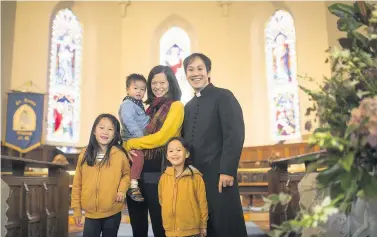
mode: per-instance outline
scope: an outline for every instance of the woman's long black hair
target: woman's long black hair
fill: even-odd
[[[163,160],[162,167],[162,172],[164,172],[168,166],[172,166],[170,162],[167,159],[167,148],[170,142],[175,141],[175,140],[180,142],[187,152],[191,155],[191,150],[190,145],[186,140],[181,137],[172,137],[166,144],[165,146],[166,156]],[[192,177],[194,175],[193,171],[190,167],[189,165],[191,164],[191,158],[189,155],[189,157],[185,159],[184,166],[184,171],[187,167],[191,172]]]
[[[152,80],[155,75],[160,73],[164,73],[166,77],[169,84],[169,89],[167,94],[168,98],[174,101],[179,101],[181,98],[182,93],[176,77],[173,71],[169,66],[158,65],[151,69],[151,70],[148,76],[147,83],[147,100],[144,102],[147,104],[151,104],[154,98],[156,97],[153,92],[151,86]]]
[[[128,159],[127,151],[123,148],[122,143],[122,139],[120,133],[120,124],[119,122],[113,115],[109,114],[100,114],[96,119],[92,127],[88,146],[86,148],[86,152],[85,150],[83,161],[82,159],[81,165],[85,164],[86,162],[88,166],[92,166],[95,164],[97,155],[99,152],[100,147],[98,143],[94,134],[95,132],[96,127],[101,120],[101,119],[105,118],[109,119],[112,123],[114,127],[114,136],[113,140],[109,143],[104,157],[100,164],[101,167],[104,164],[109,165],[110,163],[110,159],[109,161],[111,148],[114,146],[116,147],[125,153]]]

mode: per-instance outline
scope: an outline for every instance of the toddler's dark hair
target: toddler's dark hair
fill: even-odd
[[[134,73],[127,76],[126,81],[126,88],[129,88],[132,82],[139,81],[141,81],[145,83],[146,85],[147,83],[146,79],[143,75]]]

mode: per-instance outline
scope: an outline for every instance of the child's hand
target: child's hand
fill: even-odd
[[[74,216],[74,219],[76,226],[81,227],[83,226],[82,222],[81,224],[82,216]]]
[[[201,228],[200,231],[200,236],[203,237],[207,236],[207,229],[205,228]]]
[[[135,150],[130,150],[129,153],[131,156],[138,156]]]
[[[124,196],[125,196],[123,192],[119,192],[117,193],[116,202],[123,202],[124,200]]]

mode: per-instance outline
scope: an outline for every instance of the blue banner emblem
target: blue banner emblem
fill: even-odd
[[[44,95],[36,93],[12,91],[12,92],[8,93],[7,109],[6,132],[4,145],[22,153],[28,152],[40,146],[42,137],[43,107],[44,109]]]

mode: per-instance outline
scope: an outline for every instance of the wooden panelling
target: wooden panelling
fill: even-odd
[[[7,172],[2,172],[2,180],[10,187],[9,195],[6,201],[9,207],[7,213],[8,220],[5,225],[7,232],[6,237],[16,236],[19,237],[68,237],[68,213],[69,183],[69,178],[64,166],[38,160],[34,160],[5,156],[1,156],[1,163],[6,167],[11,167],[11,173]],[[24,171],[26,167],[36,167],[49,169],[47,175],[35,176],[24,176]]]

